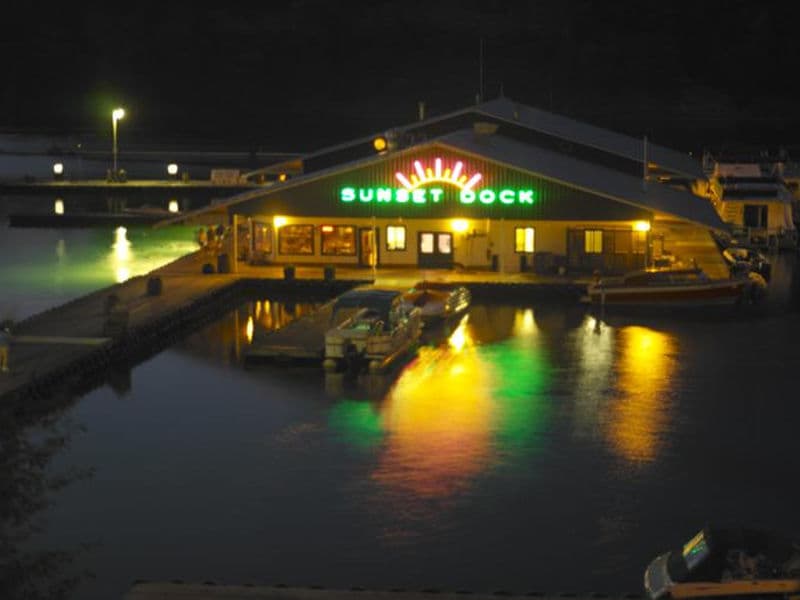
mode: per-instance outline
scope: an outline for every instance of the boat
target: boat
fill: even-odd
[[[421,314],[421,318],[426,326],[431,326],[464,314],[471,303],[471,293],[466,287],[443,282],[420,281],[414,287],[404,294],[404,301],[411,306],[419,307]]]
[[[741,276],[751,272],[757,273],[763,277],[765,281],[769,281],[771,274],[771,263],[762,253],[753,248],[734,246],[729,246],[722,251],[722,255],[730,269],[732,277]]]
[[[684,268],[648,269],[632,272],[620,278],[607,280],[598,278],[587,286],[587,294],[582,298],[582,302],[603,306],[619,306],[666,307],[673,308],[724,305],[737,305],[744,302],[755,303],[761,299],[766,289],[766,282],[757,273],[748,273],[746,277],[723,279],[711,279],[699,267]]]
[[[398,358],[408,353],[418,341],[422,330],[421,309],[404,301],[403,292],[399,290],[368,288],[357,288],[340,295],[334,303],[331,315],[331,326],[325,334],[325,355],[323,365],[327,372],[346,370],[356,372],[367,371],[377,373],[384,371]]]
[[[644,584],[647,595],[652,600],[668,598],[735,597],[765,597],[782,598],[796,597],[800,591],[800,544],[788,538],[769,532],[739,528],[722,528],[706,526],[690,540],[679,548],[660,555],[649,564],[644,575]]]

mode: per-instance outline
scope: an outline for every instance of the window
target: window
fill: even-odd
[[[452,254],[452,235],[448,233],[438,233],[438,250],[440,254]]]
[[[386,245],[388,251],[402,251],[406,250],[406,226],[390,226],[392,225],[386,227]]]
[[[603,230],[584,230],[585,238],[585,254],[600,254],[603,250]]]
[[[279,253],[290,255],[314,255],[313,225],[283,225],[279,230]]]
[[[515,230],[515,253],[531,253],[535,251],[535,231],[533,227],[517,227]]]
[[[420,253],[425,254],[432,254],[434,251],[434,233],[420,233]]]
[[[356,256],[356,240],[355,227],[350,225],[323,225],[320,227],[321,245],[321,255],[348,256]]]
[[[614,252],[618,254],[629,254],[631,251],[631,243],[633,234],[642,232],[635,232],[624,230],[626,231],[614,231]]]
[[[633,245],[634,243],[633,252],[636,254],[645,254],[647,247],[647,232],[639,231],[633,231]]]
[[[271,254],[272,252],[272,230],[271,225],[258,222],[253,222],[252,227],[252,251],[258,255]]]

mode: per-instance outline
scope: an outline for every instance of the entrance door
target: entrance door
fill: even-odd
[[[359,228],[359,266],[366,267],[376,266],[378,263],[378,242],[376,238],[376,230],[373,228]]]
[[[418,232],[418,266],[424,268],[443,268],[448,269],[453,267],[453,237],[451,232]]]

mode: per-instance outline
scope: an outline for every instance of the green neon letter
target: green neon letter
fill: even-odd
[[[392,195],[392,188],[378,188],[376,191],[376,201],[380,203],[390,203]]]
[[[471,190],[462,190],[460,193],[460,202],[464,204],[471,204],[475,202],[476,196],[475,192]]]
[[[515,194],[513,190],[507,189],[503,189],[505,190],[500,191],[499,196],[501,203],[506,204],[513,204],[515,200]]]
[[[432,201],[435,203],[439,203],[442,195],[443,195],[443,190],[440,188],[432,188],[428,190],[430,194],[432,197]]]
[[[534,190],[520,190],[518,193],[518,203],[523,204],[533,204],[534,200]]]
[[[494,203],[496,196],[494,192],[490,189],[485,189],[480,191],[479,195],[479,199],[481,203],[486,204],[490,204]]]
[[[395,198],[398,203],[407,203],[409,200],[409,193],[407,189],[401,188],[396,190],[396,196]]]
[[[374,190],[371,188],[360,188],[358,192],[360,202],[368,203],[372,201],[374,193]]]
[[[426,202],[426,198],[425,189],[420,188],[413,190],[412,195],[413,202],[419,204],[423,204]]]
[[[341,189],[340,198],[342,202],[351,202],[355,200],[356,194],[355,189],[351,187],[346,187]]]

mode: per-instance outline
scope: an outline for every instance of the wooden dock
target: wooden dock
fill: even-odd
[[[313,313],[291,322],[279,330],[267,333],[261,337],[256,337],[246,354],[246,359],[299,360],[318,360],[321,367],[324,354],[325,334],[330,327],[330,323],[334,302],[332,301],[325,304]]]

